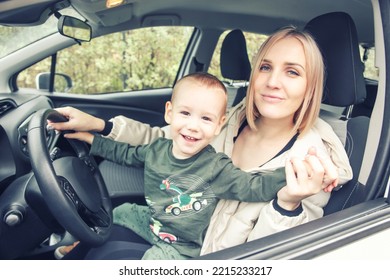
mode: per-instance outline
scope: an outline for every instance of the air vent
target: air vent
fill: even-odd
[[[9,100],[1,100],[0,103],[0,116],[1,116],[5,114],[10,110],[14,108],[16,108],[16,107],[15,103]]]

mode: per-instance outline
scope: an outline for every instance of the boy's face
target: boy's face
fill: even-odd
[[[216,88],[209,88],[197,82],[190,81],[183,81],[176,89],[174,100],[166,103],[165,118],[166,122],[170,124],[171,134],[173,142],[173,154],[176,158],[181,159],[189,158],[199,152],[212,141],[214,137],[220,133],[223,124],[225,120],[226,100],[226,95],[223,90]]]

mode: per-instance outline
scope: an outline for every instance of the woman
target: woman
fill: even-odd
[[[245,203],[236,201],[222,200],[218,203],[207,232],[201,254],[205,254],[223,249],[319,218],[323,215],[322,209],[329,199],[329,193],[325,191],[352,178],[352,171],[342,144],[329,125],[318,118],[323,90],[324,68],[321,53],[312,37],[308,34],[300,31],[293,27],[286,27],[272,34],[259,50],[253,68],[246,98],[229,112],[226,123],[222,131],[212,144],[217,151],[226,153],[237,167],[249,172],[271,169],[286,165],[287,192],[281,192],[276,199],[268,203]],[[119,116],[108,122],[91,116],[72,108],[59,108],[58,111],[68,118],[70,122],[52,124],[53,128],[59,130],[94,131],[101,132],[111,138],[134,145],[145,144],[161,136],[170,138],[167,128],[151,128],[147,125]],[[304,159],[310,146],[314,146],[317,157],[310,157],[308,161]]]

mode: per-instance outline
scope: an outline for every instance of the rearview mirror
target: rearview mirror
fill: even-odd
[[[62,16],[59,18],[58,25],[58,29],[59,33],[67,37],[73,38],[74,39],[78,41],[83,41],[87,42],[91,40],[92,33],[91,26],[85,22],[79,19],[69,16]]]

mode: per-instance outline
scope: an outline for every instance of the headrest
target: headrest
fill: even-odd
[[[356,27],[351,16],[343,12],[333,12],[316,17],[308,22],[305,29],[312,34],[320,48],[325,62],[325,66],[326,76],[324,92],[323,103],[335,106],[347,106],[363,102],[366,96],[365,80],[363,75],[364,67],[360,57],[358,40]]]
[[[222,77],[233,80],[243,80],[248,81],[250,76],[251,67],[247,52],[246,40],[241,30],[236,29],[231,31],[225,38],[222,44],[220,58],[220,66]]]

